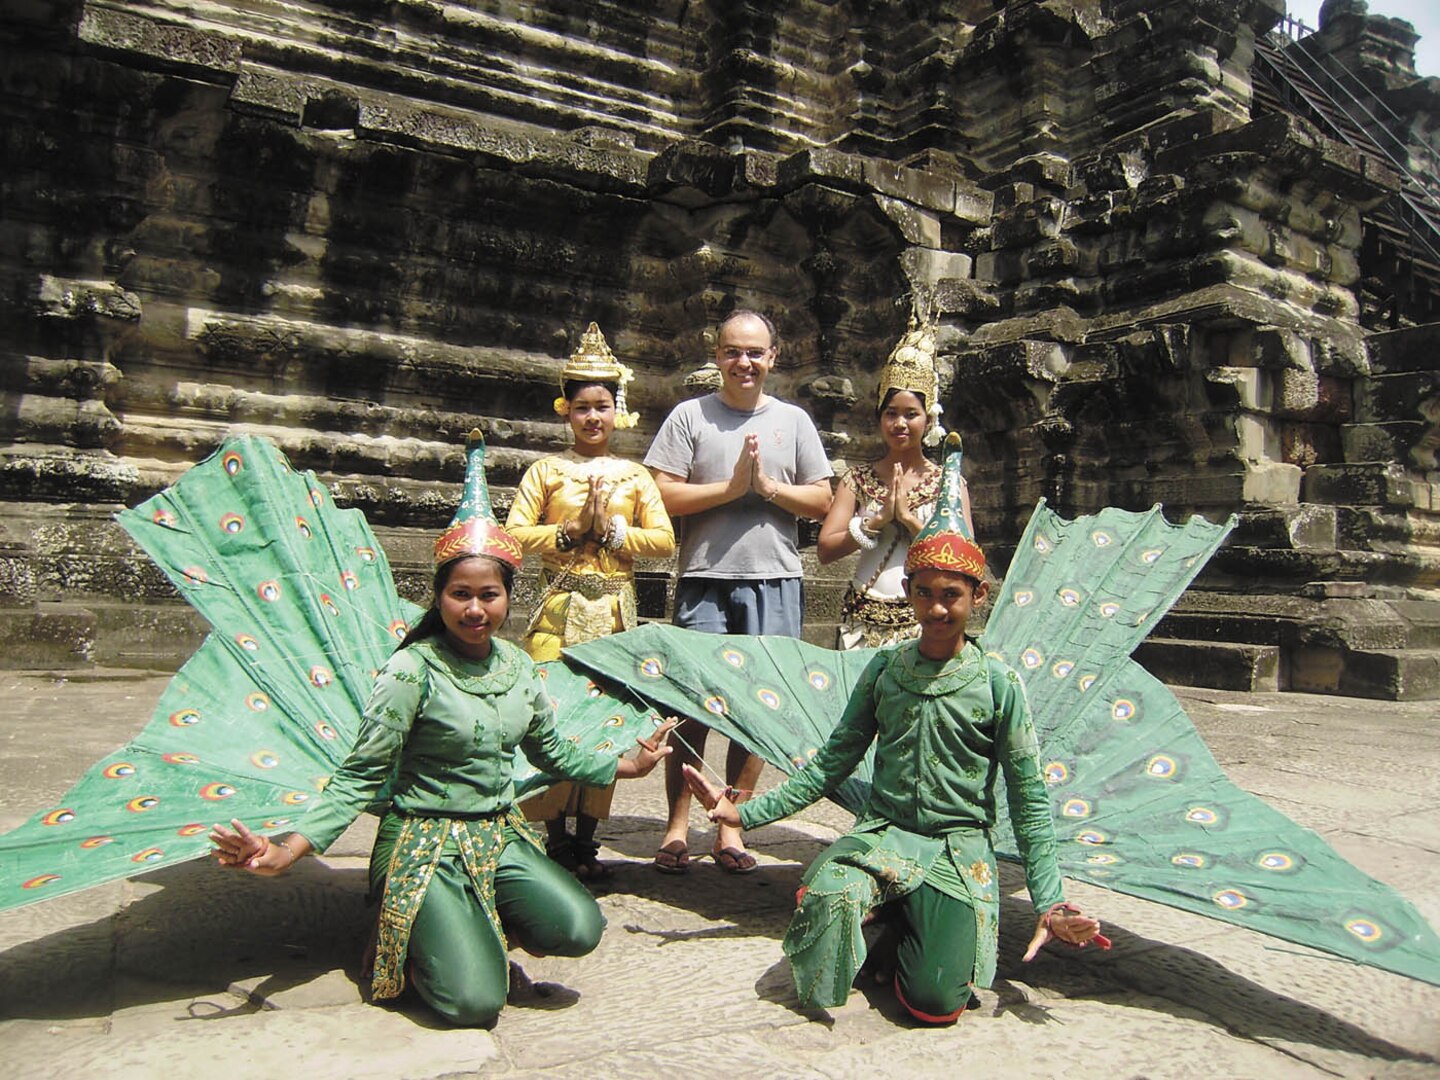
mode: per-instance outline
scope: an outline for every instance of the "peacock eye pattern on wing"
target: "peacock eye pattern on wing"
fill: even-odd
[[[54,810],[46,810],[0,840],[0,908],[205,854],[217,807],[264,833],[286,828],[329,776],[353,741],[373,675],[406,630],[414,608],[396,596],[387,563],[361,514],[336,508],[315,476],[295,472],[273,446],[260,438],[232,440],[167,490],[120,516],[121,522],[215,630],[167,688],[150,721],[128,746],[93,766]]]
[[[1141,514],[1112,509],[1069,522],[1040,503],[1027,528],[980,643],[986,654],[1011,666],[1024,684],[1040,746],[1037,767],[1049,793],[1062,874],[1435,982],[1440,980],[1440,940],[1403,898],[1349,865],[1320,839],[1228,781],[1172,693],[1129,657],[1233,527],[1194,519],[1174,525],[1157,508]],[[833,653],[785,638],[715,638],[653,624],[571,650],[573,662],[628,683],[662,709],[691,717],[739,741],[787,773],[805,765],[829,736],[870,653]],[[866,805],[871,773],[868,759],[833,797],[853,812]],[[996,850],[1016,859],[1004,798],[997,796]]]

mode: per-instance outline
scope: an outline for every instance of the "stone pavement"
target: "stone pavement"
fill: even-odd
[[[365,1004],[356,971],[367,924],[363,872],[371,825],[362,820],[329,855],[277,880],[261,880],[196,862],[0,915],[0,1077],[140,1076],[311,1077],[658,1077],[676,1074],[784,1077],[1015,1075],[1038,1077],[1440,1077],[1440,989],[1329,958],[1234,927],[1074,883],[1069,895],[1106,921],[1113,952],[1049,953],[1028,966],[1018,960],[1031,925],[1021,898],[1005,904],[998,979],[977,1010],[949,1029],[924,1029],[905,1021],[888,990],[864,990],[831,1014],[797,1008],[779,944],[802,867],[849,819],[829,803],[751,836],[763,868],[751,877],[727,877],[707,860],[683,877],[664,877],[645,865],[661,830],[659,775],[618,788],[615,815],[601,832],[617,875],[600,899],[610,925],[597,952],[580,960],[519,959],[534,986],[518,989],[494,1032],[444,1030],[416,1003],[386,1009]],[[1223,765],[1239,784],[1320,833],[1356,865],[1398,888],[1440,926],[1440,818],[1432,778],[1440,773],[1440,732],[1430,704],[1180,689],[1180,695]],[[145,673],[0,674],[9,708],[0,730],[0,830],[55,799],[89,763],[124,742],[147,718],[166,680]],[[1010,894],[1024,894],[1019,872],[1002,866]],[[709,841],[698,817],[691,850]]]

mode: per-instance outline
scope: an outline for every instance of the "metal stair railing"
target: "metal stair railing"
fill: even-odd
[[[1415,254],[1422,254],[1436,269],[1440,269],[1440,199],[1409,171],[1409,149],[1375,113],[1376,106],[1400,124],[1403,120],[1353,74],[1345,72],[1359,91],[1358,95],[1301,43],[1310,28],[1287,16],[1282,24],[1284,31],[1256,41],[1256,54],[1274,76],[1272,84],[1277,91],[1316,116],[1346,144],[1380,157],[1400,174],[1403,186],[1388,202],[1398,224],[1404,227]],[[1402,161],[1382,143],[1387,140],[1405,154]],[[1348,100],[1354,113],[1336,98],[1337,93]],[[1295,43],[1288,48],[1281,45],[1281,40]],[[1370,122],[1370,131],[1356,113]],[[1384,140],[1375,137],[1377,130],[1383,134]],[[1297,54],[1308,62],[1301,64]]]
[[[1358,118],[1322,89],[1327,99],[1376,143],[1375,151],[1385,156],[1395,167],[1408,175],[1407,165],[1410,148],[1375,111],[1377,109],[1397,125],[1403,126],[1406,121],[1353,72],[1344,67],[1330,68],[1305,41],[1317,33],[1301,21],[1287,15],[1260,45],[1268,45],[1279,54],[1280,62],[1288,61],[1311,81],[1319,84],[1314,75],[1322,76],[1351,102],[1373,126],[1369,128],[1362,126]],[[1385,150],[1383,144],[1387,140],[1401,153],[1399,158]],[[1298,55],[1305,58],[1308,64],[1302,64],[1293,58]],[[1276,57],[1267,54],[1265,58],[1273,63]],[[1440,210],[1440,200],[1435,204]]]

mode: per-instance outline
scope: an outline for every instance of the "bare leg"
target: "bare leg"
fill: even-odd
[[[692,721],[684,720],[676,727],[671,743],[675,750],[665,758],[666,795],[669,815],[662,845],[667,845],[674,841],[687,842],[691,793],[680,768],[687,763],[699,768],[709,732],[706,728]]]
[[[727,785],[746,793],[754,791],[763,767],[762,759],[737,743],[731,742],[727,755],[726,768]],[[741,830],[722,825],[718,827],[715,848],[717,852],[726,848],[745,850]],[[748,798],[749,794],[739,794],[733,799],[737,805]]]

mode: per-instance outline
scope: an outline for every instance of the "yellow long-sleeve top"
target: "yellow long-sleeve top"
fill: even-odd
[[[588,458],[569,452],[544,458],[531,465],[520,481],[505,526],[526,553],[541,554],[545,570],[552,575],[568,569],[571,573],[633,576],[634,560],[639,557],[666,557],[675,551],[674,531],[658,490],[648,470],[636,463],[613,457]],[[593,473],[602,476],[610,490],[606,518],[619,515],[627,526],[622,546],[615,551],[590,538],[570,551],[560,551],[556,545],[558,523],[578,517],[589,495],[589,478]]]
[[[638,622],[633,586],[635,560],[639,557],[664,557],[675,552],[674,531],[650,471],[639,464],[608,456],[589,458],[570,451],[540,459],[529,467],[520,481],[505,526],[526,553],[541,555],[545,573],[544,592],[522,644],[535,662],[558,659],[564,645],[631,628]],[[588,497],[591,475],[602,476],[609,492],[606,521],[618,514],[626,525],[622,546],[614,550],[590,537],[567,552],[557,548],[557,524],[578,517]],[[582,812],[597,819],[609,817],[610,789],[574,791],[567,783],[523,805],[530,820],[546,820]],[[624,583],[623,591],[595,598],[589,605],[579,599],[581,593],[554,588],[566,573],[594,581],[596,576]],[[600,606],[593,619],[573,620],[572,600],[584,607]]]
[[[675,549],[674,533],[658,489],[647,469],[638,464],[612,457],[589,458],[570,452],[539,459],[523,475],[505,525],[525,552],[542,555],[546,591],[527,631],[525,646],[534,661],[557,659],[564,645],[631,628],[638,622],[633,586],[635,558],[669,556]],[[566,552],[557,547],[557,524],[578,517],[587,499],[591,474],[602,476],[609,494],[604,520],[619,516],[626,526],[620,547],[616,550],[591,537]],[[577,584],[588,582],[612,586],[593,591]]]

